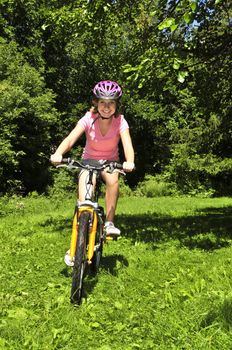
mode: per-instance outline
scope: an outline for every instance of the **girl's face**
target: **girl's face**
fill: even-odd
[[[116,110],[116,102],[115,100],[103,99],[99,99],[98,101],[97,108],[98,106],[98,111],[102,117],[106,118],[110,118],[111,116],[115,114]]]

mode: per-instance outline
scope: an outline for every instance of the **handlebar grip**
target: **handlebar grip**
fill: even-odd
[[[116,162],[114,165],[116,169],[121,169],[122,170],[123,169],[123,165],[119,163]]]

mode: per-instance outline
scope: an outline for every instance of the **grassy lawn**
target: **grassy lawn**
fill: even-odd
[[[80,307],[74,307],[69,301],[71,282],[71,270],[64,265],[63,256],[69,245],[74,199],[61,200],[40,197],[22,199],[12,198],[9,202],[2,200],[0,209],[1,269],[1,307],[0,350],[9,350],[36,349],[41,350],[63,349],[94,350],[181,349],[185,350],[232,349],[232,244],[232,198],[172,198],[166,197],[149,199],[141,198],[120,198],[118,207],[117,224],[122,231],[122,237],[119,241],[106,244],[100,270],[97,277],[87,278],[85,282],[86,297]]]

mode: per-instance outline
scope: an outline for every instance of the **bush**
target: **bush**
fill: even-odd
[[[76,190],[77,186],[77,180],[76,182],[77,174],[74,178],[74,174],[72,172],[68,172],[67,169],[59,169],[55,174],[53,178],[54,182],[53,185],[48,188],[48,194],[52,196],[56,196],[60,197],[64,195],[66,196],[73,195],[73,194]]]
[[[136,195],[140,196],[153,197],[158,197],[171,195],[175,193],[176,193],[175,185],[171,183],[166,182],[164,177],[160,175],[153,176],[151,175],[146,175],[143,181],[138,184],[136,191]]]
[[[41,193],[44,191],[50,178],[48,167],[48,151],[51,145],[52,135],[54,132],[54,125],[57,125],[59,121],[59,115],[55,107],[55,96],[53,92],[46,88],[46,84],[41,72],[32,67],[25,60],[16,44],[13,42],[8,43],[4,40],[0,40],[0,141],[0,194],[17,193],[19,188],[24,188],[26,193],[33,191],[37,191]]]
[[[131,188],[126,184],[125,179],[121,176],[119,180],[119,182],[120,188],[119,186],[120,195],[121,197],[125,197],[132,196],[133,192]]]

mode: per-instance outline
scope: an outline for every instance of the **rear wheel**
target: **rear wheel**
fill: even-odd
[[[91,269],[91,273],[95,274],[93,275],[97,274],[99,268],[100,262],[102,255],[102,243],[98,246],[97,246],[94,252],[94,254],[92,260]]]
[[[89,212],[84,212],[80,214],[78,222],[78,234],[77,245],[73,270],[72,284],[71,293],[71,302],[76,304],[80,304],[81,302],[83,287],[83,281],[87,264],[86,251],[88,235],[89,232],[90,214]]]
[[[101,217],[99,215],[98,217],[98,221],[96,238],[94,256],[93,254],[92,263],[90,266],[91,270],[91,273],[96,274],[97,274],[99,268],[100,262],[102,256],[103,246],[103,222]]]

